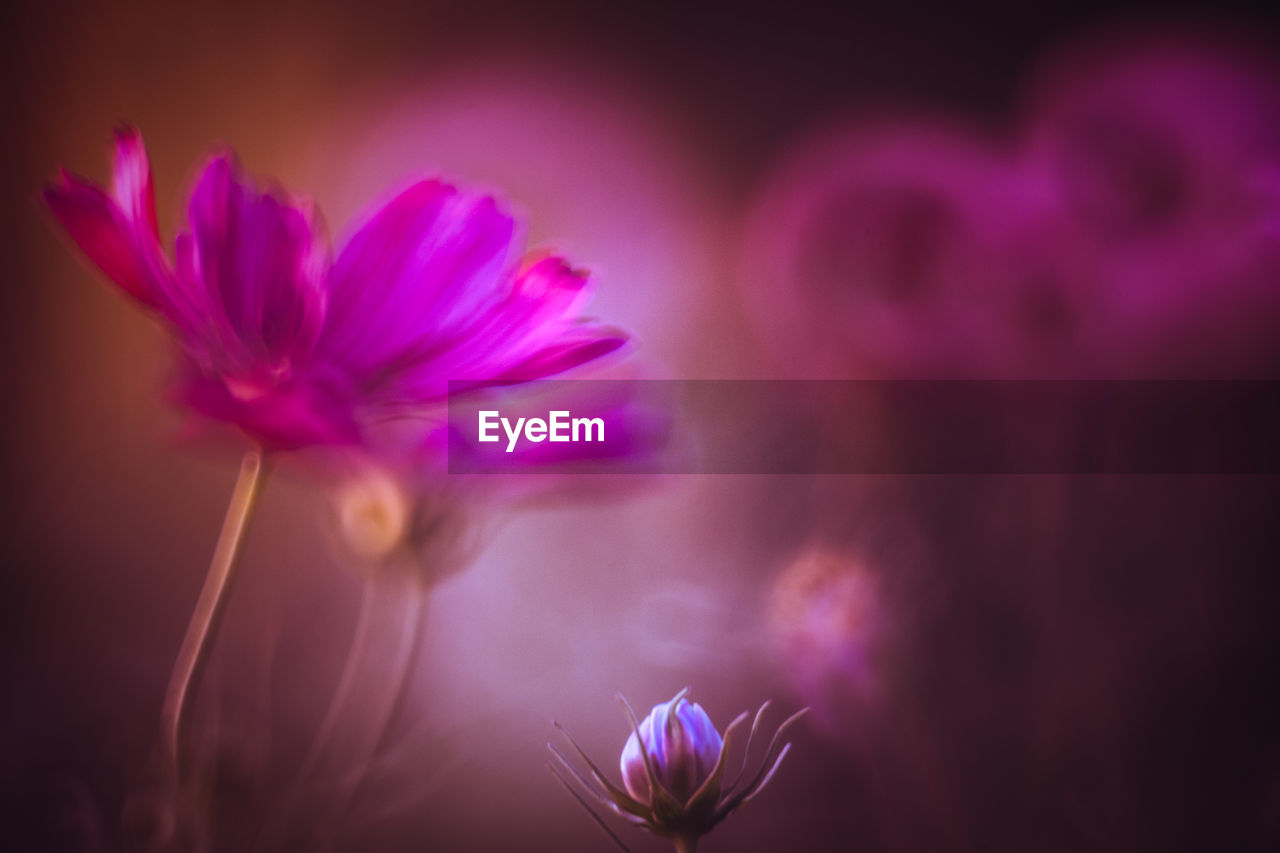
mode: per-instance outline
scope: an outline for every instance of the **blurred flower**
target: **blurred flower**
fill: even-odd
[[[828,710],[847,692],[865,694],[873,688],[872,655],[885,626],[878,581],[861,560],[835,551],[817,548],[800,553],[779,575],[771,591],[768,623],[796,688],[821,711]]]
[[[1280,350],[1274,330],[1280,311],[1280,253],[1276,249],[1274,176],[1280,162],[1280,68],[1246,39],[1226,40],[1197,34],[1103,34],[1063,50],[1032,85],[1027,115],[1014,147],[949,121],[864,119],[832,125],[795,146],[765,186],[745,230],[743,279],[762,342],[775,346],[788,368],[824,378],[1116,378],[1269,375]]]
[[[609,781],[560,724],[554,724],[568,739],[590,772],[590,778],[578,769],[558,747],[548,744],[554,762],[547,766],[591,816],[624,849],[628,849],[568,781],[571,776],[594,801],[630,823],[672,840],[677,851],[694,851],[700,838],[742,805],[754,798],[771,780],[792,745],[777,746],[784,732],[809,709],[803,709],[781,723],[769,744],[761,767],[749,783],[740,788],[754,738],[769,702],[765,702],[755,715],[739,772],[728,786],[722,784],[733,734],[750,714],[743,712],[728,725],[722,738],[701,706],[686,701],[687,687],[665,703],[659,703],[640,724],[626,700],[619,696],[633,729],[624,747],[620,761],[625,791]]]
[[[1194,251],[1203,251],[1205,236],[1247,236],[1247,223],[1257,215],[1259,199],[1251,183],[1261,164],[1274,163],[1280,152],[1280,88],[1273,63],[1260,61],[1246,46],[1190,37],[1113,37],[1085,40],[1062,51],[1033,85],[1028,133],[1030,154],[1058,185],[1071,215],[1100,242],[1125,251],[1176,251],[1180,242],[1194,237]]]
[[[463,192],[436,180],[417,181],[373,211],[333,260],[327,235],[312,205],[273,185],[262,190],[227,150],[215,154],[197,176],[171,260],[161,245],[150,164],[139,132],[127,127],[115,135],[114,195],[65,171],[42,195],[53,214],[86,255],[127,295],[163,322],[181,348],[176,398],[193,412],[238,427],[250,440],[210,567],[169,680],[161,715],[168,787],[176,795],[191,777],[184,748],[185,719],[219,625],[247,526],[263,483],[264,451],[323,445],[377,444],[390,460],[397,452],[381,439],[454,391],[518,383],[556,374],[616,350],[625,340],[621,333],[580,320],[579,313],[589,294],[588,277],[557,256],[541,253],[517,259],[516,222],[494,198]],[[381,568],[407,562],[422,567],[418,551],[428,546],[449,557],[431,561],[432,581],[459,559],[455,502],[445,499],[427,504],[399,490],[393,478],[367,472],[362,485],[348,489],[338,504],[338,537],[361,562]],[[353,693],[368,700],[372,722],[349,752],[358,771],[348,787],[354,793],[400,698],[418,641],[428,584],[412,583],[398,601],[392,676],[368,691],[357,680],[379,623],[375,599],[385,585],[367,584],[348,662],[312,754],[323,755]],[[430,430],[414,427],[409,445],[420,445]]]
[[[334,500],[340,541],[354,558],[361,560],[380,561],[388,557],[404,539],[409,526],[410,500],[393,475],[384,469],[371,465],[362,475],[353,477],[335,489]]]
[[[464,568],[473,559],[485,540],[483,526],[467,493],[452,483],[435,477],[428,481],[414,476],[414,472],[368,454],[360,454],[340,467],[340,479],[330,490],[331,530],[335,548],[344,561],[374,576],[390,573],[408,573],[427,587]]]
[[[535,255],[513,264],[517,224],[494,198],[470,194],[433,179],[416,182],[371,213],[332,262],[327,236],[312,206],[275,186],[262,190],[239,166],[230,152],[217,153],[201,172],[189,201],[187,229],[176,237],[173,263],[161,248],[150,168],[140,134],[127,128],[117,133],[114,196],[67,172],[43,193],[48,206],[83,251],[121,290],[163,320],[179,341],[183,355],[178,398],[197,413],[235,425],[268,448],[359,442],[369,422],[442,400],[452,379],[472,387],[526,381],[554,374],[600,357],[624,343],[622,333],[579,320],[579,311],[589,294],[588,276],[554,255]]]
[[[744,273],[754,315],[766,338],[786,354],[805,352],[805,360],[794,365],[808,376],[847,378],[853,375],[941,378],[1006,376],[1038,369],[1069,342],[1082,289],[1067,287],[1046,261],[1057,247],[1055,235],[1042,226],[1043,189],[1012,165],[989,139],[963,125],[924,119],[912,121],[864,121],[835,125],[796,145],[756,203],[747,231]]]
[[[1069,237],[1080,272],[1099,282],[1102,296],[1092,320],[1097,332],[1094,347],[1104,350],[1112,375],[1234,373],[1275,355],[1274,327],[1280,308],[1275,252],[1266,235],[1270,203],[1264,177],[1280,163],[1280,68],[1243,40],[1174,33],[1139,36],[1115,33],[1086,39],[1060,51],[1032,86],[1026,141],[1027,162],[1045,181],[1055,198],[1058,229]]]

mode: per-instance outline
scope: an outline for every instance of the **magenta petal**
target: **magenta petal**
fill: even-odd
[[[515,277],[513,294],[521,299],[536,303],[542,316],[556,318],[565,316],[583,303],[589,295],[587,286],[589,279],[587,272],[574,269],[565,259],[552,255],[535,261]]]
[[[325,305],[324,278],[328,263],[327,240],[316,232],[309,209],[281,195],[259,191],[228,154],[212,159],[198,181],[189,204],[191,242],[180,237],[179,270],[194,298],[203,290],[204,302],[223,341],[236,340],[238,351],[229,353],[232,359],[266,359],[284,362],[307,355],[318,336]]]
[[[136,129],[127,126],[116,131],[113,187],[117,206],[127,220],[141,262],[147,271],[152,295],[161,313],[185,331],[199,326],[203,320],[198,301],[194,302],[173,274],[172,267],[161,246],[156,210],[153,179],[148,157],[141,135]]]
[[[431,349],[411,352],[400,363],[400,372],[431,373],[437,378],[447,379],[462,376],[496,376],[523,362],[544,346],[563,335],[573,320],[577,309],[589,296],[587,274],[573,269],[563,258],[549,256],[531,265],[515,277],[507,294],[493,303],[492,307],[481,311],[461,333],[435,344]]]
[[[47,187],[42,194],[45,202],[71,238],[76,242],[88,258],[110,279],[133,298],[151,308],[158,308],[153,273],[140,249],[134,232],[123,211],[99,188],[80,178],[64,173],[64,183]]]
[[[380,385],[367,387],[372,395],[385,401],[433,399],[445,395],[449,381],[465,381],[473,387],[495,384],[510,384],[561,372],[615,350],[626,338],[614,330],[603,330],[587,325],[575,326],[577,309],[589,298],[588,276],[555,255],[539,259],[514,277],[505,295],[495,296],[487,308],[479,308],[467,326],[452,334],[437,333],[413,342],[393,359],[387,359],[376,378]]]
[[[585,272],[575,270],[562,258],[549,256],[533,264],[515,277],[510,293],[485,317],[480,318],[474,331],[457,344],[448,365],[450,372],[465,371],[470,375],[483,371],[499,375],[527,361],[553,342],[565,343],[565,336],[589,335],[589,327],[573,328],[578,309],[589,297],[589,279]]]
[[[66,229],[94,263],[127,293],[174,324],[185,334],[206,324],[207,312],[204,302],[193,298],[176,278],[160,244],[151,171],[142,138],[136,130],[126,128],[117,132],[114,173],[114,199],[92,183],[64,172],[62,184],[49,187],[44,194],[45,201]]]
[[[590,296],[588,273],[573,269],[563,258],[549,256],[533,264],[516,276],[510,295],[500,304],[494,313],[490,327],[471,344],[481,348],[488,347],[499,360],[518,358],[545,342],[546,337],[562,330],[565,322],[575,319],[576,312]]]
[[[332,313],[320,347],[326,353],[343,353],[366,378],[378,375],[404,361],[410,351],[421,355],[449,338],[470,321],[478,307],[494,297],[511,250],[516,224],[491,198],[469,195],[437,181],[422,181],[410,187],[384,206],[354,235],[336,260],[331,278]]]
[[[144,143],[140,134],[135,128],[125,127],[117,130],[115,140],[116,148],[113,187],[116,200],[139,237],[150,236],[150,242],[145,244],[140,238],[140,246],[154,247],[156,254],[160,256],[159,232],[152,174]]]
[[[597,327],[583,325],[574,329],[554,342],[537,351],[518,364],[496,375],[494,384],[530,381],[561,373],[613,352],[627,343],[627,336],[619,330],[606,327]]]

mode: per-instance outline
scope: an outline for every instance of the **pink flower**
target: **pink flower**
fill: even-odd
[[[836,122],[795,146],[753,205],[744,240],[743,279],[747,306],[765,344],[775,347],[774,358],[788,371],[811,377],[956,378],[1050,373],[1060,352],[1069,353],[1084,295],[1044,259],[1056,249],[1056,232],[1044,226],[1040,188],[1010,165],[993,142],[965,125],[929,118]]]
[[[1280,72],[1273,59],[1236,37],[1173,31],[1133,35],[1120,32],[1090,37],[1059,52],[1031,88],[1033,109],[1026,119],[1026,161],[1042,177],[1056,208],[1056,227],[1075,257],[1059,255],[1058,262],[1074,261],[1080,277],[1092,281],[1097,298],[1090,311],[1088,351],[1101,357],[1098,371],[1108,376],[1236,377],[1266,373],[1279,351],[1274,330],[1280,312],[1274,239],[1266,233],[1270,204],[1264,175],[1280,161]]]
[[[452,380],[476,387],[534,380],[570,369],[617,349],[626,339],[621,332],[583,321],[578,313],[589,295],[588,276],[555,255],[536,255],[518,263],[515,221],[497,199],[465,192],[433,179],[413,183],[366,219],[334,259],[321,220],[310,204],[274,186],[260,188],[227,151],[215,154],[200,174],[188,203],[188,225],[176,238],[172,260],[161,247],[151,173],[142,139],[135,129],[117,132],[113,195],[66,171],[43,195],[55,216],[84,252],[120,289],[161,319],[175,335],[182,352],[177,398],[197,413],[235,425],[269,449],[359,442],[373,420],[442,401]]]

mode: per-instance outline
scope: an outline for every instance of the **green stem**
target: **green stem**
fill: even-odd
[[[180,770],[182,727],[193,689],[202,673],[224,609],[245,532],[264,479],[264,461],[261,449],[253,448],[245,454],[206,578],[191,618],[167,686],[162,711],[162,733],[165,751],[176,777]]]

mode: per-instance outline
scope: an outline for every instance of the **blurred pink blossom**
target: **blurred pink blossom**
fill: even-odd
[[[195,412],[235,425],[268,448],[359,442],[372,422],[444,399],[450,379],[478,387],[537,379],[583,364],[620,347],[624,334],[580,319],[579,312],[589,295],[588,276],[558,256],[538,255],[519,261],[516,222],[496,198],[471,194],[435,180],[418,180],[369,215],[332,262],[325,230],[311,205],[274,186],[263,189],[243,172],[230,152],[218,152],[202,170],[188,204],[188,228],[177,236],[173,262],[161,248],[150,168],[140,134],[129,128],[117,133],[114,196],[67,172],[43,193],[47,204],[81,249],[115,284],[168,325],[183,349],[178,398]]]
[[[1280,165],[1280,69],[1242,39],[1172,33],[1138,36],[1117,32],[1078,41],[1059,52],[1031,85],[1024,143],[1026,162],[1047,182],[1057,201],[1057,229],[1070,238],[1081,269],[1101,285],[1105,296],[1092,319],[1095,346],[1109,359],[1109,375],[1192,375],[1247,372],[1275,356],[1273,327],[1280,314],[1280,265],[1266,226],[1272,204],[1265,190],[1265,177]]]
[[[1058,344],[1049,331],[1072,322],[1081,294],[1064,290],[1044,272],[1043,252],[1059,248],[1040,218],[1046,206],[1044,188],[1021,173],[992,141],[961,125],[926,119],[910,121],[871,120],[837,124],[798,144],[763,192],[748,226],[745,271],[751,305],[767,337],[786,353],[805,352],[804,375],[840,378],[852,376],[934,377],[984,376],[1008,367],[1010,350],[1025,348],[1020,322],[1033,324],[1043,350]]]
[[[816,547],[799,553],[780,573],[771,592],[768,623],[774,641],[796,690],[824,716],[832,714],[847,699],[856,704],[878,694],[878,658],[887,630],[887,607],[877,578],[863,560],[836,550]]]
[[[1199,35],[1111,34],[1070,44],[1032,83],[1022,123],[994,135],[927,115],[910,121],[868,115],[830,125],[794,145],[759,195],[746,229],[743,275],[751,316],[786,368],[824,377],[1017,378],[1137,378],[1253,375],[1270,371],[1280,353],[1273,330],[1280,317],[1280,251],[1276,238],[1275,176],[1280,170],[1280,69],[1245,43]]]

